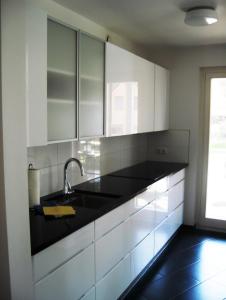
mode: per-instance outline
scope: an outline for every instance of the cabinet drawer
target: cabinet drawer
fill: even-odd
[[[82,300],[95,300],[95,287],[91,288],[82,298],[79,299]]]
[[[182,180],[174,186],[169,190],[169,213],[170,213],[184,201],[184,180]]]
[[[77,253],[83,249],[84,249],[94,241],[94,222],[86,226],[63,239],[40,252],[33,256],[32,260],[33,262],[33,274],[34,282],[38,281],[60,265],[65,262],[72,257]]]
[[[154,255],[154,233],[151,233],[132,251],[131,256],[131,266],[132,280],[136,278],[136,277],[145,267],[152,259]]]
[[[95,237],[96,241],[98,239],[113,228],[125,220],[127,216],[126,217],[126,213],[125,204],[120,206],[106,214],[95,221]]]
[[[169,176],[168,178],[167,176],[163,178],[156,182],[155,184],[156,198],[160,196],[162,194],[168,190],[169,186]]]
[[[70,300],[74,300],[78,299],[88,291],[94,284],[94,245],[91,245],[86,249],[73,258],[63,265],[48,275],[42,280],[35,284],[35,300],[54,300],[59,299]]]
[[[129,220],[124,222],[115,228],[96,242],[95,245],[96,269],[96,280],[98,281],[128,253],[130,249],[130,238],[129,234],[130,230],[130,224]]]
[[[129,226],[128,235],[130,248],[131,250],[143,239],[151,232],[154,230],[155,224],[155,210],[154,203],[152,202],[144,207],[144,208],[129,218],[128,223],[129,221]]]
[[[166,193],[160,195],[154,202],[155,210],[155,227],[159,225],[164,219],[166,219],[169,213],[168,214],[169,206],[169,196],[168,192],[164,192]]]
[[[160,251],[163,246],[167,243],[170,238],[180,226],[183,222],[183,204],[181,204],[162,224],[156,229],[154,234],[155,236],[155,249],[154,251],[155,255]]]
[[[130,255],[129,255],[124,259],[107,274],[101,281],[97,283],[96,288],[96,300],[114,300],[118,299],[118,298],[128,286],[130,284],[131,280],[131,268]]]
[[[151,202],[155,199],[156,192],[155,191],[155,184],[151,185],[150,185],[145,192],[141,193],[131,200],[126,203],[126,209],[127,215],[131,215],[138,211]]]
[[[169,188],[170,188],[176,184],[180,181],[185,178],[185,169],[182,170],[173,174],[169,176]]]

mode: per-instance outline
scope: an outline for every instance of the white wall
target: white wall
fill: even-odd
[[[188,47],[187,48],[175,49],[168,49],[159,51],[151,50],[149,55],[153,60],[170,68],[171,73],[170,92],[170,128],[177,129],[190,129],[190,156],[189,167],[187,172],[187,176],[185,192],[185,223],[191,225],[195,224],[197,197],[197,175],[198,169],[199,139],[200,87],[200,67],[222,66],[226,66],[226,45],[220,45],[216,46]]]
[[[1,288],[1,299],[7,300],[10,292],[11,299],[18,299],[31,300],[33,296],[32,277],[29,224],[27,176],[26,165],[27,161],[26,152],[26,117],[25,102],[26,96],[25,81],[26,63],[25,21],[25,2],[14,0],[1,0],[1,35],[2,41],[1,53],[2,97],[2,124],[3,146],[3,157],[4,189],[5,191],[4,200],[6,236],[4,242],[4,247],[7,247],[8,252],[3,259],[8,262],[9,274],[9,284]],[[10,283],[10,291],[8,289]]]

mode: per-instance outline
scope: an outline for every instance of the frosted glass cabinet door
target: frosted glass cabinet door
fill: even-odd
[[[79,59],[79,136],[81,137],[104,136],[104,115],[103,117],[104,109],[104,66],[105,46],[103,42],[93,38],[81,32],[79,41],[80,45]]]
[[[48,134],[48,141],[54,141],[76,139],[77,135],[76,132],[77,114],[76,110],[77,104],[77,96],[76,77],[77,63],[76,59],[77,53],[76,47],[77,40],[76,35],[76,31],[59,24],[48,19],[47,51],[47,95],[48,99],[47,104]]]

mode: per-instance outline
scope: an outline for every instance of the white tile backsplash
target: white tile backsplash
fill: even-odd
[[[41,196],[63,189],[63,170],[64,164],[68,158],[73,157],[78,158],[82,163],[86,174],[82,177],[77,165],[73,163],[70,165],[69,172],[69,176],[71,180],[71,184],[75,185],[99,176],[104,175],[129,166],[146,160],[147,158],[148,134],[142,134],[140,135],[135,135],[118,137],[104,138],[96,138],[87,140],[83,140],[75,142],[70,142],[48,145],[48,146],[28,148],[28,163],[32,162],[35,168],[41,169]]]
[[[147,160],[188,162],[189,156],[189,130],[171,130],[169,131],[116,137],[106,138],[98,138],[74,142],[70,142],[48,145],[48,146],[28,148],[27,157],[29,162],[33,163],[34,167],[41,169],[41,196],[57,191],[62,190],[63,186],[63,170],[64,164],[68,158],[73,157],[80,159],[84,167],[85,174],[82,178],[78,166],[74,163],[70,164],[69,175],[71,178],[71,184],[75,185],[93,178],[113,172]],[[168,151],[167,155],[160,155],[156,153],[156,148],[162,146],[167,147]]]

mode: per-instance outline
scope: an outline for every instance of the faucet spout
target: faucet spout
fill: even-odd
[[[68,172],[67,174],[68,167],[73,161],[77,163],[80,169],[81,175],[82,177],[84,174],[84,169],[81,162],[79,162],[81,161],[75,158],[70,158],[65,162],[64,169],[64,186],[63,190],[64,194],[69,194],[73,192],[72,187],[71,189],[71,185],[68,179]]]

